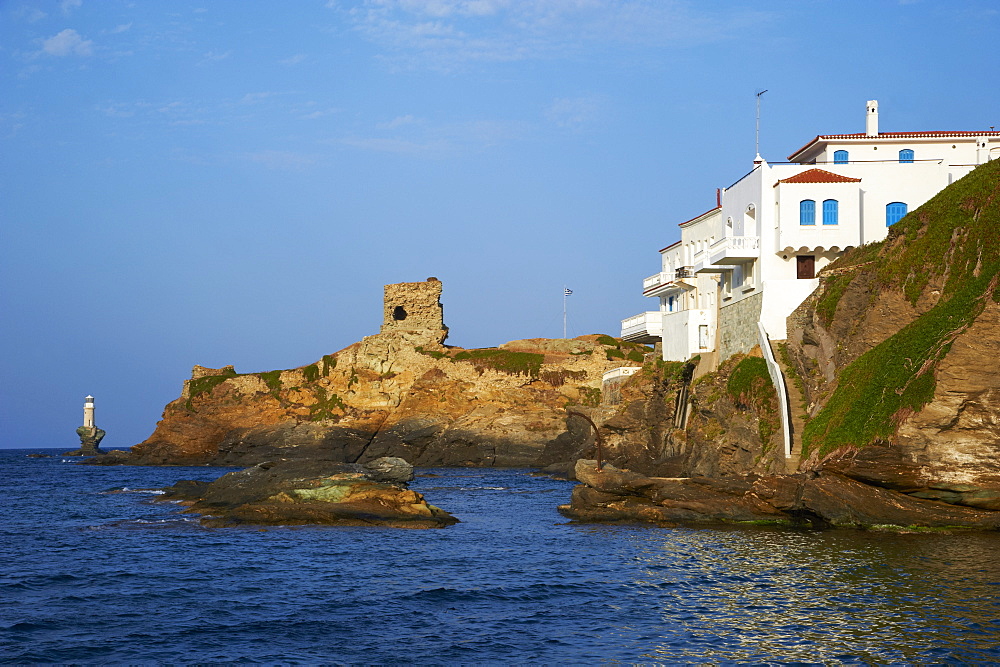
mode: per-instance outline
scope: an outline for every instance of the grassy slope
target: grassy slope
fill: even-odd
[[[890,439],[901,421],[934,398],[936,364],[947,352],[953,339],[973,322],[989,299],[1000,303],[1000,175],[1000,159],[976,169],[894,225],[887,241],[850,252],[838,264],[843,267],[875,260],[857,271],[875,272],[875,293],[888,289],[899,289],[915,304],[932,278],[944,278],[944,288],[936,305],[903,329],[847,366],[840,374],[838,386],[823,410],[806,426],[804,433],[804,454],[817,450],[823,454],[843,445],[863,446]],[[823,320],[830,322],[838,299],[852,278],[848,275],[831,291],[833,302],[818,304]]]

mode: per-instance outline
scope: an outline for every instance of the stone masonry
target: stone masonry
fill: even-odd
[[[442,291],[442,283],[436,278],[432,277],[423,282],[403,283],[384,285],[384,315],[380,333],[384,334],[398,332],[417,332],[430,334],[441,343],[446,338],[448,330],[443,321],[443,309],[440,299]]]
[[[735,354],[749,352],[754,346],[759,344],[759,334],[757,328],[757,323],[760,318],[762,308],[763,294],[760,292],[735,303],[721,308],[719,318],[720,340],[720,360],[724,360]]]

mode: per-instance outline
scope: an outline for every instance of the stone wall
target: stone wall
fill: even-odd
[[[384,315],[380,333],[424,331],[437,333],[442,332],[446,335],[447,329],[443,321],[443,309],[440,299],[442,291],[442,283],[434,277],[422,282],[389,284],[384,287]]]
[[[759,344],[759,338],[757,326],[761,313],[763,293],[759,292],[747,298],[730,305],[723,306],[720,310],[719,320],[720,336],[720,362],[727,359],[735,354],[749,352],[754,346]]]

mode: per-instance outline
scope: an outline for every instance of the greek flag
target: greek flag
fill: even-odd
[[[565,288],[564,289],[564,296],[567,296],[572,295],[573,291],[571,289]]]

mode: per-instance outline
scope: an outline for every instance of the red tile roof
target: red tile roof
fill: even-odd
[[[861,179],[844,176],[833,173],[817,168],[813,168],[799,173],[789,178],[779,180],[775,185],[776,186],[781,183],[839,183],[860,182]]]
[[[1000,137],[1000,132],[994,131],[925,131],[921,132],[881,132],[873,138],[864,133],[819,135],[789,156],[788,160],[793,162],[795,157],[808,149],[818,142],[835,139],[893,139],[949,137],[964,138],[982,136],[995,136]]]
[[[680,244],[682,240],[679,240],[659,250],[661,253]]]

